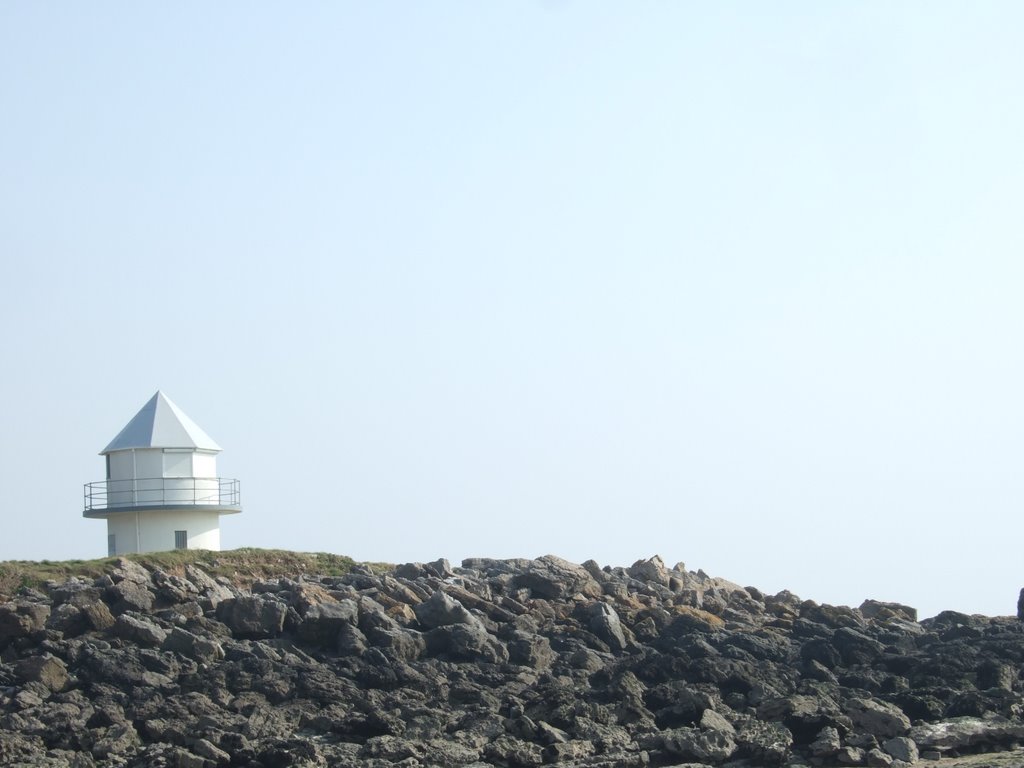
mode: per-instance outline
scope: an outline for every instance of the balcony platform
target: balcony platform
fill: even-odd
[[[241,512],[239,480],[224,478],[132,478],[134,479],[105,480],[85,484],[83,516],[87,518],[108,518],[127,513],[166,511],[214,512],[218,514],[232,514]]]

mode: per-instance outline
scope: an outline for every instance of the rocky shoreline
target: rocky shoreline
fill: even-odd
[[[0,605],[0,765],[213,767],[218,766],[573,766],[598,768],[683,765],[810,766],[856,765],[899,768],[916,762],[991,752],[987,765],[1022,764],[1013,749],[1024,741],[1024,622],[1015,617],[970,616],[949,611],[921,622],[909,606],[869,601],[856,608],[820,605],[785,592],[771,596],[652,558],[623,569],[571,563],[548,555],[535,560],[468,559],[455,569],[446,561],[403,565],[380,573],[359,565],[343,577],[305,574],[242,585],[189,564],[176,574],[121,559],[100,579],[76,578],[23,590]]]

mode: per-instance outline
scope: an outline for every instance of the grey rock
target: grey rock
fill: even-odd
[[[110,575],[115,582],[126,581],[133,582],[142,585],[149,585],[151,582],[151,576],[148,570],[139,564],[125,557],[118,558]]]
[[[857,747],[849,746],[842,746],[835,755],[835,760],[841,764],[846,765],[860,765],[864,762],[865,754],[865,750]]]
[[[732,736],[736,736],[736,729],[725,717],[712,709],[709,708],[704,710],[701,716],[699,724],[702,729],[707,730],[715,730],[724,732]]]
[[[893,758],[888,754],[879,749],[875,748],[867,751],[864,760],[865,764],[874,768],[889,768],[893,762]]]
[[[173,627],[163,643],[163,649],[181,654],[198,661],[207,662],[217,661],[225,657],[225,651],[219,642],[206,638],[200,637],[180,627]]]
[[[83,606],[81,611],[84,618],[93,629],[100,632],[103,632],[111,628],[115,622],[115,618],[106,604],[100,600]]]
[[[390,630],[372,630],[369,639],[375,647],[389,650],[392,658],[408,661],[414,661],[422,655],[426,648],[426,641],[422,633],[414,630],[400,629]]]
[[[998,715],[987,718],[961,717],[935,723],[930,723],[914,726],[908,734],[921,751],[936,751],[941,752],[986,746],[998,746],[1016,742],[1024,739],[1024,723],[1007,719]]]
[[[55,608],[64,604],[70,604],[81,608],[102,599],[102,591],[93,584],[77,579],[71,579],[51,589],[49,594]]]
[[[425,628],[432,629],[455,624],[480,625],[480,620],[471,613],[459,602],[441,590],[436,590],[428,600],[418,605],[414,608],[417,619]]]
[[[648,559],[635,562],[627,571],[629,575],[638,580],[655,583],[661,586],[668,587],[670,582],[670,575],[665,565],[660,556],[656,555]]]
[[[732,735],[722,731],[703,731],[692,728],[681,728],[663,732],[661,737],[664,749],[671,755],[692,759],[700,762],[716,764],[723,762],[736,753],[737,745]]]
[[[764,722],[746,716],[736,729],[737,754],[752,761],[758,766],[777,766],[785,762],[790,756],[793,743],[793,734],[781,724],[772,722]]]
[[[17,662],[14,669],[15,674],[22,682],[27,683],[33,682],[42,684],[46,690],[57,693],[65,689],[69,681],[69,676],[66,665],[63,660],[47,652],[41,655],[28,657]]]
[[[871,620],[883,620],[896,618],[911,622],[918,622],[918,613],[916,609],[899,603],[878,601],[869,599],[864,601],[859,608],[860,612],[864,618]]]
[[[288,610],[286,605],[274,600],[253,595],[226,599],[219,602],[216,608],[217,619],[225,624],[236,637],[252,639],[275,637],[283,631],[285,618]]]
[[[440,558],[424,565],[424,569],[428,575],[434,576],[438,578],[445,579],[455,575],[448,560],[444,558]]]
[[[476,661],[494,663],[503,663],[508,661],[508,652],[504,645],[491,635],[479,624],[454,624],[435,628],[425,635],[427,653],[433,655],[442,655],[457,661]]]
[[[919,754],[917,746],[913,739],[901,736],[892,738],[885,740],[882,744],[882,749],[894,759],[907,763],[913,763],[918,760]]]
[[[819,732],[816,738],[809,746],[809,751],[812,756],[820,758],[831,757],[837,754],[842,746],[842,741],[839,733],[837,729],[831,726],[827,726]]]
[[[118,756],[133,752],[137,749],[141,742],[138,734],[130,724],[124,723],[109,728],[94,744],[91,751],[94,757],[102,759],[109,759],[114,756]]]
[[[918,755],[914,737],[926,739],[933,755],[1002,749],[1024,739],[1024,703],[1017,674],[1024,655],[1024,636],[1016,619],[947,613],[917,624],[902,604],[867,601],[858,609],[814,604],[783,592],[773,597],[699,573],[668,571],[654,558],[623,568],[578,565],[548,557],[530,561],[474,559],[453,570],[444,560],[383,573],[360,567],[345,575],[264,579],[248,590],[194,569],[185,575],[128,566],[95,581],[70,579],[0,605],[0,764],[81,765],[332,765],[369,767],[562,764],[570,768],[642,768],[650,764],[788,766],[849,764],[904,768]]]
[[[211,609],[216,608],[220,602],[234,596],[232,591],[218,582],[201,569],[191,564],[185,566],[185,574],[188,581],[192,583],[198,591],[200,595],[208,604]]]
[[[862,632],[850,627],[841,627],[835,631],[832,637],[832,644],[839,652],[845,665],[849,666],[870,664],[883,654],[885,645]]]
[[[362,631],[357,627],[346,624],[340,626],[337,641],[337,652],[342,655],[348,655],[359,656],[369,647],[368,640]]]
[[[326,648],[332,648],[337,646],[339,636],[343,623],[354,627],[358,622],[358,608],[356,603],[350,600],[325,602],[310,606],[306,611],[298,628],[298,634],[304,641]]]
[[[55,607],[48,617],[45,625],[46,629],[59,632],[66,637],[76,637],[91,628],[80,607],[69,603],[63,603]]]
[[[113,630],[116,635],[144,646],[155,647],[159,646],[167,639],[168,631],[148,619],[135,614],[124,613],[117,617]]]
[[[546,670],[551,666],[556,657],[549,640],[541,635],[516,630],[507,646],[510,663],[526,666],[536,670]]]
[[[49,605],[27,602],[13,602],[0,604],[0,646],[10,640],[25,637],[43,629],[51,610]]]
[[[910,730],[911,723],[908,717],[895,705],[885,702],[870,699],[852,698],[846,702],[844,709],[851,719],[855,726],[874,736],[881,738],[888,738],[904,735]]]
[[[514,586],[530,590],[534,597],[549,599],[561,599],[569,597],[578,592],[583,592],[586,596],[597,597],[601,594],[600,585],[592,578],[585,568],[552,555],[547,555],[530,562],[526,569],[517,573],[513,579]]]
[[[396,566],[393,574],[399,578],[407,580],[413,580],[427,577],[427,572],[422,563],[407,563]]]
[[[191,751],[195,754],[221,765],[228,765],[231,761],[231,755],[227,752],[219,748],[206,739],[198,739],[192,744]]]
[[[606,603],[594,603],[589,610],[589,628],[599,638],[606,643],[613,652],[620,652],[626,649],[628,644],[622,626],[620,619],[614,608]]]
[[[111,605],[111,609],[114,614],[119,614],[130,611],[137,612],[147,612],[152,609],[156,596],[144,585],[134,580],[126,579],[107,588],[107,598]]]

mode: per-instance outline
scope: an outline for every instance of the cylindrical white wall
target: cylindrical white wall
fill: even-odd
[[[108,454],[107,506],[112,508],[167,504],[192,504],[219,505],[219,485],[217,481],[216,456],[214,452],[183,449],[169,449],[154,448],[115,451]]]
[[[219,513],[200,510],[175,510],[171,511],[158,511],[126,512],[113,515],[107,519],[108,537],[113,534],[115,546],[113,554],[166,551],[176,549],[176,531],[186,531],[187,549],[220,550]]]

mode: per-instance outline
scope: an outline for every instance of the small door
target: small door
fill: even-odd
[[[116,534],[108,534],[108,558],[117,555],[116,548]]]
[[[175,531],[175,549],[188,549],[188,540],[187,531],[183,530]]]

